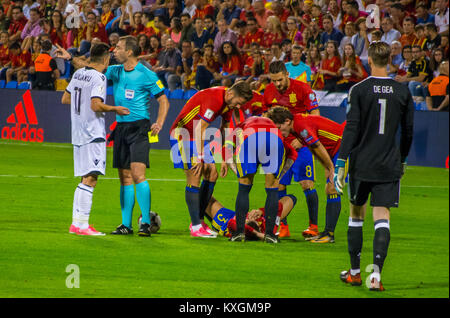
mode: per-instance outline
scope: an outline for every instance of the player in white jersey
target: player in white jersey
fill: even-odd
[[[89,225],[89,216],[91,211],[93,191],[96,186],[98,175],[105,175],[106,152],[105,112],[115,112],[120,115],[127,115],[131,112],[127,108],[120,106],[111,106],[104,104],[106,99],[107,79],[101,72],[108,66],[110,57],[109,48],[106,44],[99,44],[91,47],[90,62],[87,66],[76,71],[66,89],[62,98],[62,103],[71,105],[72,142],[74,149],[74,175],[82,177],[75,191],[73,205],[73,220],[68,232],[80,235],[105,235]]]

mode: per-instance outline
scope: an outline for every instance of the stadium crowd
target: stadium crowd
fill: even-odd
[[[237,80],[246,80],[254,90],[262,92],[270,80],[267,74],[270,62],[278,60],[284,61],[291,77],[309,83],[314,90],[323,90],[331,92],[348,91],[352,86],[370,75],[367,50],[372,41],[384,41],[391,46],[392,56],[389,66],[389,76],[407,85],[416,103],[421,103],[429,110],[448,110],[449,7],[446,0],[194,0],[38,0],[0,0],[0,81],[31,81],[33,89],[55,89],[55,82],[65,70],[65,62],[54,54],[57,44],[75,55],[88,59],[91,45],[101,42],[109,44],[112,52],[120,37],[126,35],[136,36],[141,48],[140,59],[147,62],[168,89],[202,89],[219,85],[230,86]],[[111,64],[117,63],[112,57]]]

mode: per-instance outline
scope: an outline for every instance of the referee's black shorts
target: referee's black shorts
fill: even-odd
[[[148,169],[149,167],[149,156],[150,146],[148,137],[148,133],[150,130],[150,121],[146,119],[132,122],[119,122],[108,140],[114,140],[113,151],[113,168],[126,169],[130,169],[131,162],[137,162],[144,163]]]
[[[398,207],[399,203],[400,189],[400,180],[389,182],[370,182],[358,180],[350,176],[349,181],[349,191],[350,201],[353,205],[360,206],[364,205],[367,201],[370,193],[371,194],[370,205],[373,206],[390,208],[393,207]]]

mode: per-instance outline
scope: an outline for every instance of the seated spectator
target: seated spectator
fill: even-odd
[[[357,20],[355,24],[357,32],[352,38],[351,44],[352,44],[355,50],[355,54],[359,57],[363,64],[366,70],[368,70],[368,48],[371,42],[371,35],[367,31],[366,19],[362,18]]]
[[[245,80],[249,83],[251,83],[255,81],[258,81],[260,77],[261,76],[265,74],[266,64],[265,60],[263,58],[261,51],[257,50],[257,51],[252,52],[252,56],[253,62],[250,69],[250,76]]]
[[[333,19],[331,15],[325,15],[323,18],[323,26],[324,32],[321,34],[320,47],[322,50],[325,49],[326,45],[330,40],[333,41],[337,42],[338,46],[344,36],[339,30],[333,27]]]
[[[412,95],[416,102],[420,102],[424,101],[426,92],[425,87],[431,80],[432,76],[432,72],[429,65],[429,61],[423,57],[421,46],[416,45],[412,47],[412,61],[405,76],[397,76],[395,80],[407,84],[410,91]]]
[[[4,11],[5,9],[0,4],[0,31],[6,31],[8,29],[10,21],[7,17]]]
[[[154,23],[154,16],[152,13],[148,12],[143,12],[142,17],[142,23],[144,26],[144,28],[143,33],[147,35],[149,38],[152,36],[157,34]]]
[[[215,77],[220,71],[220,65],[214,53],[214,46],[207,43],[204,47],[204,51],[202,60],[197,64],[197,71],[195,80],[197,88],[201,90],[210,87],[212,80],[213,82]]]
[[[41,42],[41,53],[37,57],[34,63],[35,79],[32,85],[33,89],[44,90],[55,90],[55,81],[60,75],[59,71],[57,67],[56,62],[50,55],[50,52],[52,48],[52,43],[48,40]]]
[[[178,45],[180,44],[181,36],[183,27],[181,23],[181,19],[177,17],[173,17],[170,22],[170,28],[169,30],[171,39]]]
[[[354,23],[352,22],[348,22],[345,26],[344,30],[345,34],[345,35],[341,41],[340,45],[339,46],[339,52],[340,56],[342,56],[344,52],[344,48],[346,44],[351,44],[352,37],[356,34],[356,28]]]
[[[399,38],[399,42],[403,45],[401,46],[409,45],[413,45],[414,42],[417,41],[417,38],[414,31],[414,22],[413,18],[409,17],[405,17],[403,21],[403,33],[401,37]]]
[[[172,39],[168,38],[166,41],[166,45],[165,50],[161,52],[158,61],[153,69],[154,72],[156,72],[159,78],[163,83],[166,88],[167,86],[170,90],[174,90],[181,81],[180,77],[182,73],[182,60],[180,51],[176,48],[176,44]]]
[[[413,59],[412,56],[412,47],[410,46],[404,46],[402,49],[402,60],[403,60],[399,67],[398,72],[397,70],[397,75],[401,76],[405,76],[407,73],[410,65]]]
[[[184,8],[182,12],[183,13],[188,13],[192,19],[193,15],[194,16],[196,9],[196,7],[194,3],[194,0],[185,0],[184,3]]]
[[[431,52],[436,48],[438,48],[441,44],[441,36],[438,32],[438,29],[435,24],[431,23],[429,23],[425,25],[425,36],[427,37],[427,41],[426,46],[427,50]]]
[[[108,37],[104,27],[102,24],[97,22],[96,15],[92,12],[87,13],[87,22],[81,30],[79,34],[81,40],[79,50],[79,54],[82,55],[89,53],[89,52],[93,38],[99,38],[102,43],[107,43]]]
[[[236,46],[232,42],[226,41],[222,45],[218,52],[219,58],[219,62],[222,66],[222,71],[214,77],[216,81],[221,81],[222,86],[230,87],[238,76],[241,75],[242,68],[241,63],[241,56]]]
[[[302,33],[302,35],[304,31],[309,28],[311,20],[312,20],[311,11],[311,6],[313,5],[313,1],[311,0],[305,0],[303,3],[303,7],[299,6],[298,5],[298,9],[294,11],[294,14],[300,23],[300,28],[299,28]]]
[[[310,29],[311,28],[305,28],[302,33],[302,39],[300,44],[303,48],[308,49],[313,42],[312,37],[312,33]]]
[[[332,92],[336,90],[337,82],[339,78],[339,71],[341,67],[341,59],[338,47],[337,42],[333,41],[329,41],[326,46],[324,58],[318,72],[324,80],[319,79],[319,76],[316,76],[315,82],[312,88],[315,89],[321,89]],[[321,87],[320,81],[323,81],[323,87]]]
[[[312,46],[307,50],[306,64],[310,67],[311,71],[311,79],[315,79],[321,64],[321,56],[320,51],[317,46]]]
[[[163,34],[168,34],[170,37],[170,30],[169,26],[165,24],[165,19],[161,16],[157,15],[159,16],[155,16],[154,21],[154,28],[157,36],[162,37]],[[181,34],[180,43],[183,41],[183,33]]]
[[[264,33],[263,29],[259,27],[256,19],[254,18],[248,18],[247,21],[247,29],[243,50],[244,51],[246,52],[250,50],[250,45],[255,42],[262,46],[263,43]]]
[[[289,16],[286,22],[287,28],[287,37],[291,42],[293,45],[296,44],[300,44],[302,40],[302,34],[298,29],[297,21],[295,17],[293,16]]]
[[[427,88],[426,101],[427,106],[428,110],[433,111],[449,111],[449,66],[448,61],[443,61],[439,66],[439,75],[431,81]]]
[[[139,34],[137,37],[138,44],[141,50],[139,58],[140,57],[147,56],[150,52],[149,53],[150,47],[150,41],[148,37],[144,34]]]
[[[311,36],[308,41],[308,48],[310,48],[312,46],[320,47],[321,34],[321,30],[319,27],[318,23],[314,20],[312,20],[309,25],[311,26],[309,28],[311,32]]]
[[[101,6],[102,8],[102,13],[100,17],[100,21],[105,28],[108,23],[113,20],[115,16],[111,10],[111,5],[109,1],[104,1]]]
[[[430,59],[430,68],[433,73],[433,77],[437,77],[440,73],[439,69],[440,65],[444,60],[444,53],[442,49],[440,48],[436,48],[432,53]]]
[[[346,13],[343,16],[342,22],[342,26],[345,26],[347,22],[355,22],[359,19],[361,18],[365,18],[369,15],[365,12],[359,10],[359,5],[357,1],[353,0],[348,0],[345,9]]]
[[[195,31],[194,27],[192,23],[191,17],[188,13],[184,13],[180,15],[181,23],[183,27],[182,30],[182,32],[180,40],[181,44],[184,41],[188,40],[190,41],[192,37],[192,35]]]
[[[155,35],[152,35],[149,40],[150,44],[148,55],[144,57],[145,60],[149,62],[151,66],[155,66],[156,63],[158,59],[158,55],[159,55],[162,49],[159,38]]]
[[[281,43],[282,52],[284,53],[285,57],[284,61],[287,62],[288,62],[291,60],[291,56],[292,42],[288,39],[285,38]],[[301,60],[304,61],[305,59]]]
[[[199,48],[199,49],[203,48],[204,44],[206,44],[208,40],[208,33],[204,27],[203,20],[199,18],[194,18],[193,22],[195,31],[193,33],[190,40],[193,48]]]
[[[237,46],[239,50],[243,50],[244,45],[247,32],[247,25],[246,21],[239,21],[236,25],[235,29],[238,37],[236,45]],[[253,42],[256,43],[259,47],[259,43]]]
[[[435,13],[435,24],[438,30],[439,31],[436,32],[441,33],[445,32],[449,30],[449,1],[447,0],[436,0],[435,3],[435,8],[437,9]]]
[[[206,15],[214,16],[214,7],[210,5],[208,0],[195,0],[194,2],[196,6],[196,10],[194,16],[191,18],[199,18],[203,19],[207,16]]]
[[[216,27],[215,22],[213,17],[208,15],[203,20],[205,28],[207,32],[207,43],[212,45],[214,44],[214,40],[218,32],[218,28]]]
[[[219,19],[225,19],[230,29],[234,29],[234,28],[239,20],[239,19],[241,12],[241,8],[239,8],[236,4],[236,0],[225,0],[221,5],[217,17]]]
[[[128,14],[122,13],[119,23],[119,28],[126,32],[126,34],[134,36],[136,36],[142,32],[144,32],[145,27],[143,23],[142,22],[142,12],[136,11],[138,12],[130,13],[129,16],[129,23],[127,26],[125,23],[125,19],[127,15]],[[127,7],[131,8],[131,4],[129,2]],[[131,11],[130,8],[129,11]],[[124,9],[123,12],[125,11]]]
[[[393,24],[394,29],[398,30],[402,35],[405,31],[403,29],[403,25],[404,19],[408,16],[402,4],[398,2],[394,2],[390,7],[390,15],[392,19],[394,26]]]
[[[342,58],[342,66],[339,70],[339,74],[340,78],[337,84],[337,91],[347,91],[355,84],[367,77],[367,73],[364,68],[363,64],[358,56],[356,56],[354,46],[348,43],[344,48],[344,54]]]
[[[182,71],[180,77],[180,83],[183,89],[185,88],[183,83],[184,81],[184,77],[192,72],[194,59],[193,58],[193,48],[190,41],[184,41],[181,45],[182,49],[181,53],[182,61]]]
[[[439,47],[440,48],[443,50],[444,56],[449,57],[449,36],[448,31],[447,33],[443,33],[441,36],[441,43]]]
[[[374,42],[380,42],[383,34],[380,30],[374,30],[370,33],[371,43]]]
[[[278,61],[284,61],[285,57],[285,55],[281,48],[281,44],[279,43],[273,43],[270,49],[273,56],[273,58],[271,61],[271,62]]]
[[[302,55],[302,47],[298,45],[293,45],[291,52],[292,61],[286,63],[286,68],[289,74],[289,77],[306,83],[311,83],[311,68],[306,64],[301,61]]]
[[[314,20],[316,22],[320,29],[323,29],[323,15],[321,9],[322,8],[318,5],[314,4],[311,7],[311,15],[312,19],[310,20]]]
[[[21,39],[25,42],[31,41],[31,39],[40,35],[42,31],[42,29],[40,23],[41,22],[39,10],[36,8],[32,8],[29,13],[30,17],[29,21],[26,23],[21,33]]]
[[[64,48],[67,48],[67,30],[64,21],[63,16],[61,12],[57,10],[54,10],[51,17],[50,21],[50,28],[49,30],[45,30],[45,32],[49,34],[52,44],[55,45],[57,44]]]
[[[328,6],[328,14],[331,15],[333,23],[333,27],[339,30],[341,25],[342,19],[341,11],[338,5],[338,1],[336,0],[330,0]]]
[[[400,42],[397,41],[393,41],[391,45],[391,57],[389,61],[388,68],[388,74],[391,78],[395,78],[397,74],[401,64],[403,62],[402,51],[402,47]]]
[[[235,32],[229,29],[224,19],[221,19],[217,22],[218,26],[218,32],[215,38],[214,43],[214,52],[218,52],[224,42],[229,41],[235,45],[236,45],[238,37]]]
[[[31,56],[30,52],[26,51],[22,51],[19,42],[15,42],[10,45],[9,50],[11,63],[6,72],[6,81],[7,83],[13,80],[17,80],[18,83],[22,82],[27,80],[28,74],[28,69],[31,64]]]
[[[381,26],[383,33],[381,40],[382,41],[388,44],[390,44],[394,41],[399,41],[397,40],[401,37],[401,33],[398,30],[394,29],[394,26],[392,18],[388,17],[384,17],[381,22]]]
[[[263,40],[261,44],[263,47],[267,48],[271,47],[273,43],[281,43],[281,42],[285,36],[282,30],[282,28],[280,20],[277,16],[269,16],[266,22],[266,28],[263,36]]]
[[[422,49],[423,50],[427,50],[426,41],[427,43],[427,38],[425,34],[425,26],[422,24],[418,24],[420,25],[416,25],[414,29],[415,30],[416,40],[411,44],[414,45],[419,45]]]
[[[256,19],[257,27],[264,29],[266,26],[266,22],[268,17],[272,15],[274,13],[270,10],[266,10],[264,3],[262,0],[256,0],[253,2],[253,6],[254,18]],[[248,23],[248,18],[247,21]]]
[[[182,11],[178,4],[179,3],[175,0],[166,0],[165,3],[165,7],[162,8],[154,12],[156,13],[153,14],[160,16],[164,19],[164,24],[168,26],[174,17],[179,17]]]
[[[270,11],[272,11],[272,16],[277,16],[280,21],[280,23],[282,27],[282,31],[285,32],[287,31],[286,26],[287,19],[290,15],[290,11],[284,7],[284,1],[280,0],[273,0],[270,7]]]
[[[0,75],[1,73],[0,79],[5,80],[3,72],[4,73],[6,74],[6,70],[2,70],[7,67],[10,63],[9,52],[9,35],[7,31],[2,31],[0,34]]]
[[[246,13],[252,13],[254,17],[254,10],[252,4],[253,0],[242,0],[239,5],[241,8],[241,12],[239,18],[240,21],[246,21]]]
[[[181,77],[182,87],[183,90],[187,90],[196,86],[196,77],[197,69],[200,62],[201,64],[202,58],[202,52],[199,48],[195,48],[192,52],[192,65],[189,69],[185,69],[185,72],[183,73]]]
[[[416,6],[415,11],[416,9],[416,15],[417,19],[416,23],[418,24],[434,23],[435,21],[434,15],[430,14],[428,11],[428,7],[426,3],[424,2],[419,2]]]
[[[16,41],[20,41],[21,39],[21,34],[28,20],[24,17],[21,6],[14,6],[11,10],[12,14],[12,18],[10,22],[8,30],[9,36],[11,43]]]

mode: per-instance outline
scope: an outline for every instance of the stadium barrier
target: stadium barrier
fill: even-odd
[[[70,106],[61,104],[62,92],[35,91],[12,89],[0,89],[0,130],[2,139],[8,139],[32,142],[43,142],[70,143],[71,139]],[[416,111],[413,145],[408,160],[408,164],[433,167],[445,167],[449,152],[449,116],[447,112]],[[166,122],[159,136],[159,142],[151,145],[156,149],[170,149],[169,136],[169,129],[179,112],[185,104],[185,99],[171,99],[169,112]],[[342,124],[346,117],[346,107],[325,106],[322,100],[320,110],[322,115]],[[106,119],[107,135],[115,128],[115,115],[107,112]],[[157,100],[150,100],[150,111],[152,118],[157,118]],[[107,96],[107,104],[114,104],[112,96]],[[219,127],[220,119],[213,123],[213,127]]]

